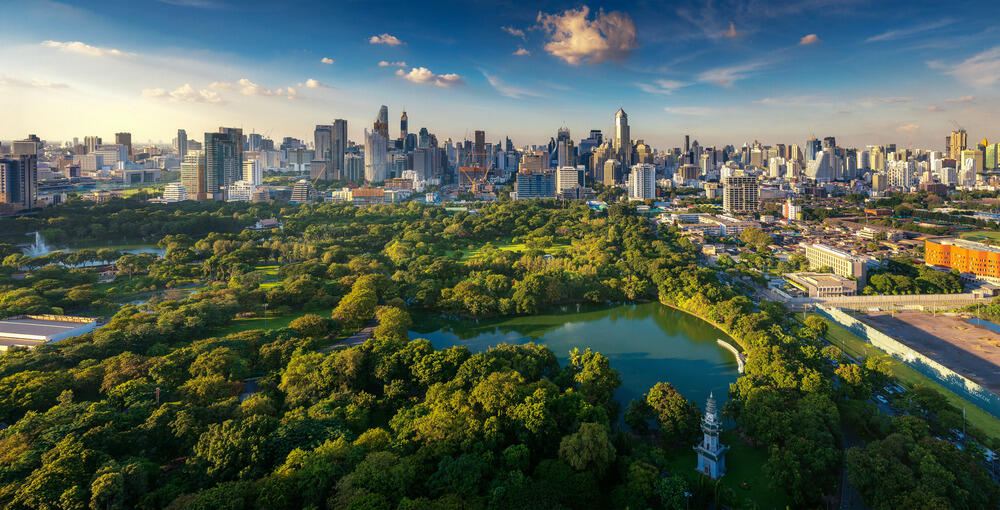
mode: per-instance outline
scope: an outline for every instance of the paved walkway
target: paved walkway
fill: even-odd
[[[330,352],[336,349],[351,347],[363,344],[364,342],[373,337],[374,329],[379,325],[376,318],[365,327],[356,333],[337,343],[320,349],[320,352]]]

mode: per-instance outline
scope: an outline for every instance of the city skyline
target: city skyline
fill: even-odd
[[[642,139],[657,148],[677,147],[685,133],[705,145],[739,144],[759,138],[763,143],[801,143],[811,136],[836,136],[843,146],[894,143],[901,147],[938,148],[955,121],[969,130],[969,143],[996,136],[987,113],[996,109],[1000,75],[1000,37],[975,10],[988,8],[987,2],[957,2],[942,8],[881,1],[875,6],[820,0],[763,6],[692,3],[641,5],[542,3],[530,9],[483,2],[462,6],[393,4],[392,8],[369,14],[361,4],[326,5],[304,1],[286,9],[254,2],[239,6],[224,0],[167,0],[136,5],[116,1],[84,6],[45,1],[24,6],[20,20],[0,20],[6,42],[0,56],[8,64],[0,74],[0,106],[14,122],[0,124],[0,139],[20,139],[28,131],[53,140],[130,131],[136,143],[171,140],[178,127],[199,134],[226,124],[277,138],[289,135],[310,141],[313,126],[347,118],[350,138],[360,143],[380,104],[389,105],[390,137],[398,136],[398,116],[405,107],[414,133],[424,126],[441,138],[470,139],[474,129],[485,129],[490,142],[509,136],[518,146],[545,142],[563,124],[580,140],[592,128],[613,134],[611,113],[621,106],[630,115],[631,139]]]

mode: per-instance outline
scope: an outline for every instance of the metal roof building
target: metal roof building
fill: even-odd
[[[56,315],[24,315],[0,320],[0,351],[5,351],[9,348],[15,346],[32,347],[39,344],[55,342],[87,333],[94,330],[97,326],[97,320],[93,318]]]

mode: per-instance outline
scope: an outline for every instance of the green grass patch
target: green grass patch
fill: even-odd
[[[274,278],[278,276],[280,267],[279,265],[260,265],[254,267],[254,270],[262,272],[269,278]]]
[[[329,318],[333,310],[331,307],[326,309],[308,310],[297,311],[291,314],[275,315],[269,312],[267,318],[261,317],[235,319],[232,323],[216,332],[215,336],[224,336],[245,331],[257,329],[279,329],[287,327],[295,319],[307,314],[314,314]]]
[[[722,432],[720,439],[723,444],[731,448],[726,455],[727,471],[721,480],[722,486],[731,490],[736,497],[736,501],[726,501],[735,504],[735,508],[757,508],[761,510],[783,510],[792,504],[782,491],[771,488],[763,469],[768,457],[766,449],[752,446],[742,442],[733,430]],[[671,474],[677,474],[688,480],[690,486],[696,487],[703,475],[697,472],[697,455],[693,450],[670,452],[668,464]],[[715,481],[705,480],[714,487]]]
[[[972,232],[967,232],[960,235],[961,238],[973,241],[984,242],[989,241],[1000,242],[1000,232],[994,231],[976,231]]]
[[[465,261],[480,258],[492,248],[502,251],[517,252],[526,252],[532,249],[528,247],[526,243],[501,240],[495,243],[490,242],[473,245],[473,249],[446,250],[445,255],[453,258],[457,250],[463,254],[460,260]],[[564,250],[570,246],[569,244],[556,244],[546,247],[540,249],[548,254],[556,254]]]
[[[945,397],[951,405],[959,409],[965,408],[968,422],[990,437],[1000,439],[1000,420],[987,412],[919,372],[896,359],[837,324],[827,320],[829,327],[826,337],[829,341],[853,357],[860,358],[875,356],[886,360],[890,366],[894,377],[902,384],[908,388],[918,384],[935,389]]]

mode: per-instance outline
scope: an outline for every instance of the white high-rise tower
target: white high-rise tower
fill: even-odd
[[[615,126],[614,149],[618,155],[618,159],[622,162],[624,167],[630,166],[632,161],[632,146],[630,136],[628,121],[628,117],[621,107],[620,107],[615,116]]]

